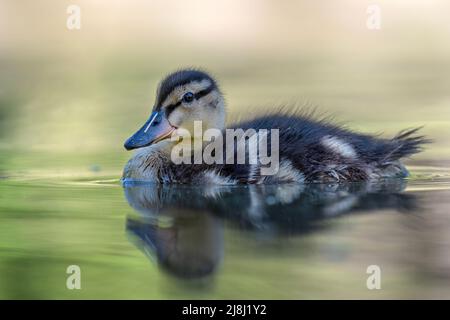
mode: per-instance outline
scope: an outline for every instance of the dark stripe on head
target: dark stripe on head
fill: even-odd
[[[195,99],[199,99],[204,96],[208,94],[212,91],[213,91],[215,87],[214,85],[210,85],[209,87],[203,90],[196,93],[195,95]]]
[[[195,99],[197,100],[204,96],[205,96],[213,91],[215,87],[214,85],[210,85],[209,87],[203,90],[196,93],[195,95]],[[165,108],[166,116],[168,117],[177,107],[181,105],[182,101],[183,100],[181,100],[177,102],[177,103],[169,105]]]
[[[211,91],[217,87],[215,80],[206,73],[198,70],[190,69],[185,69],[173,73],[169,75],[161,82],[159,90],[159,94],[157,98],[156,105],[157,110],[161,108],[161,105],[169,95],[176,87],[187,84],[191,82],[197,81],[208,80],[211,82]]]
[[[173,104],[170,105],[165,108],[166,116],[167,117],[180,105],[182,101],[178,101],[177,103]]]

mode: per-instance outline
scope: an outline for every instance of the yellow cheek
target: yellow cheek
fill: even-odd
[[[176,109],[170,114],[168,119],[170,123],[174,126],[179,127],[181,126],[183,122],[186,117],[186,111],[181,109],[183,108],[181,107],[179,107]]]
[[[219,129],[223,127],[221,113],[217,108],[211,108],[208,104],[206,107],[198,104],[194,104],[189,107],[180,106],[171,113],[169,117],[169,122],[174,126],[185,129],[189,131],[193,132],[194,126],[194,121],[201,121],[203,130],[210,128],[215,128]]]

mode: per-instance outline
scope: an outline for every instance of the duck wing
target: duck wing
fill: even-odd
[[[375,172],[381,177],[380,168],[385,169],[391,165],[397,166],[392,175],[404,176],[408,173],[398,161],[402,158],[410,156],[421,151],[424,144],[430,142],[424,136],[416,134],[420,128],[416,128],[402,131],[391,139],[384,139],[374,135],[361,134],[333,124],[325,120],[315,120],[307,117],[289,116],[272,116],[268,115],[235,124],[230,127],[234,129],[239,128],[244,130],[251,129],[258,131],[262,129],[279,129],[279,145],[280,163],[287,160],[299,170],[310,180],[322,180],[324,174],[348,179],[365,180]]]

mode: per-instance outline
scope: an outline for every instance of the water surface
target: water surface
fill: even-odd
[[[106,176],[93,167],[88,177],[71,176],[55,177],[43,175],[4,175],[0,181],[0,298],[51,298],[114,298],[164,299],[199,298],[213,299],[242,298],[306,299],[321,298],[450,298],[450,174],[446,168],[415,166],[410,180],[388,180],[378,183],[248,186],[231,187],[132,185],[122,186],[116,176]],[[67,290],[66,285],[66,267],[77,264],[81,269],[81,290]],[[380,266],[382,278],[380,290],[367,290],[367,268],[370,264]]]

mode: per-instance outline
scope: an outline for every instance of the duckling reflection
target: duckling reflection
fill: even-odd
[[[417,200],[413,194],[400,192],[406,188],[406,180],[393,179],[375,183],[321,184],[301,185],[297,184],[232,186],[207,186],[203,187],[160,185],[126,185],[124,191],[129,204],[139,213],[138,217],[132,216],[127,217],[127,230],[136,246],[146,253],[150,258],[155,259],[161,268],[173,275],[184,278],[198,278],[213,274],[217,269],[222,259],[224,249],[223,238],[223,221],[240,228],[265,233],[277,237],[286,235],[303,234],[331,226],[322,222],[327,219],[350,213],[364,213],[386,209],[392,209],[402,212],[407,212],[416,208]]]
[[[152,259],[156,261],[162,269],[173,275],[184,278],[196,278],[206,276],[214,272],[222,257],[223,245],[223,232],[222,221],[216,216],[206,211],[194,209],[201,204],[195,205],[193,201],[201,201],[199,197],[192,197],[186,189],[184,195],[180,191],[150,186],[142,187],[125,188],[125,194],[131,206],[140,213],[139,217],[128,217],[126,228],[136,246]]]

